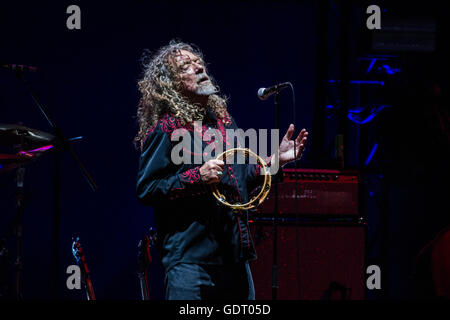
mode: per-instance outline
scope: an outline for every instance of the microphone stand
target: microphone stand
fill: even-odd
[[[54,144],[54,167],[53,180],[54,184],[53,223],[53,236],[54,240],[53,255],[53,298],[58,299],[59,267],[59,235],[60,211],[59,198],[60,176],[59,172],[60,152],[68,150],[71,154],[71,155],[81,170],[84,177],[91,188],[94,192],[98,190],[98,187],[93,179],[83,164],[74,151],[71,144],[63,134],[62,130],[58,127],[48,113],[35,92],[24,76],[23,70],[17,69],[15,73],[18,80],[22,82],[30,94],[38,108],[52,128],[55,137]]]
[[[278,278],[277,253],[277,235],[278,205],[278,183],[274,183],[274,210],[272,230],[273,244],[273,254],[272,277],[272,300],[277,300]],[[279,131],[279,120],[280,98],[280,94],[278,89],[275,94],[274,100],[275,106],[275,129]],[[279,159],[276,159],[278,164],[279,166]],[[280,168],[277,169],[280,170]]]

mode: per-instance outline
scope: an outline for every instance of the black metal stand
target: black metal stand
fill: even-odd
[[[17,243],[16,260],[14,264],[16,275],[15,290],[15,294],[16,300],[23,300],[22,289],[22,283],[23,261],[22,249],[23,229],[23,216],[25,200],[24,187],[24,182],[25,168],[19,167],[16,172],[16,187],[17,185],[16,202],[17,209],[16,214],[14,231]]]
[[[277,253],[277,235],[278,205],[278,185],[279,184],[275,183],[274,188],[274,203],[273,226],[272,234],[273,238],[273,254],[272,277],[272,299],[275,300],[277,299],[278,279]],[[275,129],[279,131],[279,117],[280,95],[278,91],[277,91],[274,98],[275,106]],[[277,163],[279,163],[278,155],[275,155]]]
[[[60,176],[59,172],[60,160],[60,152],[68,150],[77,164],[80,168],[84,177],[93,191],[97,191],[98,187],[93,179],[83,164],[74,151],[70,142],[66,139],[61,130],[50,117],[44,106],[40,101],[37,94],[34,91],[24,76],[23,71],[16,69],[16,76],[24,85],[30,94],[39,109],[53,130],[55,138],[54,144],[55,146],[54,150],[55,154],[54,161],[54,174],[53,178],[54,186],[54,203],[53,207],[54,211],[53,218],[53,235],[54,239],[53,258],[53,298],[57,299],[59,295],[58,289],[59,279],[59,267],[58,263],[59,259],[59,233],[60,213],[59,198]]]
[[[53,280],[52,284],[52,288],[53,298],[56,299],[59,297],[59,242],[60,240],[59,236],[60,215],[61,217],[60,208],[60,171],[60,154],[61,150],[60,146],[56,146],[54,152],[53,175],[53,249],[52,270]]]

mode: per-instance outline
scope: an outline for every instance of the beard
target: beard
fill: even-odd
[[[204,96],[208,96],[218,92],[217,88],[209,81],[207,81],[207,82],[198,86],[195,92],[198,95]]]
[[[218,92],[217,88],[213,85],[210,79],[209,80],[202,83],[198,85],[197,89],[195,91],[196,94],[202,96],[208,96],[210,95]],[[201,74],[197,75],[197,81],[198,81],[207,75],[204,73]]]

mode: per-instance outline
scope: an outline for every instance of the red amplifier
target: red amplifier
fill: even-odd
[[[297,179],[296,181],[295,169],[284,169],[284,181],[278,184],[278,213],[283,214],[297,214],[313,216],[318,215],[358,215],[358,198],[359,176],[358,172],[352,171],[329,170],[315,169],[297,169]],[[274,185],[265,202],[260,205],[258,209],[258,213],[269,214],[274,214]]]

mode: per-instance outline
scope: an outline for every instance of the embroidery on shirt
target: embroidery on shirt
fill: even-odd
[[[193,184],[192,183],[198,182],[202,179],[201,178],[199,171],[199,167],[195,167],[197,168],[190,169],[180,174],[181,178],[181,181]]]

